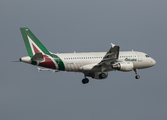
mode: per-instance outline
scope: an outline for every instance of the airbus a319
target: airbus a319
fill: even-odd
[[[84,74],[84,77],[82,81],[83,84],[87,84],[90,80],[86,77],[91,77],[94,79],[106,79],[108,76],[108,72],[117,70],[119,71],[128,72],[134,70],[135,74],[136,74],[135,78],[139,80],[140,77],[137,72],[138,69],[142,69],[147,68],[154,66],[156,62],[153,58],[149,57],[146,53],[134,51],[120,51],[120,47],[111,43],[111,48],[107,51],[109,52],[95,52],[79,53],[73,52],[75,53],[53,53],[47,50],[46,48],[36,37],[28,28],[20,28],[24,41],[27,51],[29,56],[21,57],[19,61],[27,63],[34,65],[43,67],[46,69],[38,68],[38,71],[45,70],[49,70],[55,72],[63,71],[72,72],[80,72]]]

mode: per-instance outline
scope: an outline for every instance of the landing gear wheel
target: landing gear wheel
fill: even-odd
[[[138,75],[136,75],[135,78],[138,79],[141,77]]]
[[[101,79],[102,79],[106,77],[106,74],[102,73],[99,75],[100,80]]]
[[[85,84],[89,83],[89,79],[88,78],[84,78],[82,81],[83,84]]]

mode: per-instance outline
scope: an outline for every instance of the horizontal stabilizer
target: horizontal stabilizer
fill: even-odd
[[[38,71],[38,72],[43,71],[49,71],[56,72],[60,72],[58,70],[48,69],[44,69],[37,67]]]
[[[38,61],[42,61],[44,59],[42,53],[39,52],[35,54],[31,59],[32,60]]]

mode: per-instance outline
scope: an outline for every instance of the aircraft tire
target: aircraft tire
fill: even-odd
[[[107,76],[103,73],[102,72],[99,76],[100,79],[102,79],[106,77]]]
[[[85,84],[89,83],[89,79],[88,78],[84,78],[82,81],[83,84]]]
[[[135,78],[138,79],[141,77],[138,75],[136,75]]]

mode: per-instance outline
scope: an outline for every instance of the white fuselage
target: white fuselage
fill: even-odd
[[[83,72],[84,72],[84,66],[86,66],[86,68],[93,66],[97,64],[102,60],[106,53],[107,52],[92,52],[88,53],[71,53],[55,54],[60,57],[60,58],[63,62],[65,66],[65,71]],[[132,51],[120,51],[119,53],[119,57],[117,61],[120,62],[126,62],[128,61],[133,63],[134,69],[140,69],[147,68],[152,66],[156,63],[154,59],[150,57],[146,54],[142,52]],[[111,71],[113,70],[110,64],[108,64],[107,67],[108,68],[104,71]],[[99,73],[100,71],[102,69],[99,69]],[[95,72],[97,72],[96,70]],[[88,65],[90,66],[87,66]]]

